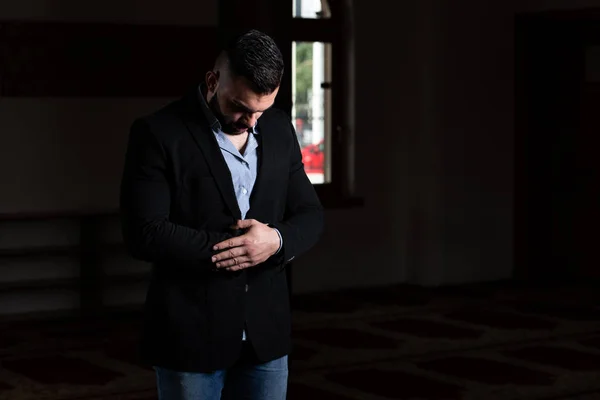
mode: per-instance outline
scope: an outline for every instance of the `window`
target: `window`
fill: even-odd
[[[353,72],[354,56],[353,51],[352,0],[291,0],[292,11],[285,23],[286,37],[290,38],[291,70],[291,85],[290,96],[293,124],[296,128],[306,170],[324,205],[334,207],[361,204],[354,196],[353,136],[354,132],[353,115],[354,111]]]
[[[331,147],[331,93],[330,89],[331,73],[331,44],[320,42],[292,42],[292,95],[293,99],[292,112],[292,117],[302,152],[303,163],[310,180],[314,184],[331,183],[331,173],[330,152],[328,151]]]
[[[298,18],[330,18],[331,14],[327,0],[293,0],[293,17]]]

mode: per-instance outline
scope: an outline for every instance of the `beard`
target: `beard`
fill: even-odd
[[[244,124],[239,122],[229,121],[227,117],[223,113],[219,105],[217,92],[215,93],[209,102],[209,107],[219,122],[221,126],[221,130],[225,133],[229,135],[235,135],[233,136],[244,134],[249,128]]]

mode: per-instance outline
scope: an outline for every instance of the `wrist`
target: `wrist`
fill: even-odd
[[[274,254],[276,254],[280,252],[283,246],[283,239],[281,234],[279,230],[269,224],[266,224],[274,231],[275,237],[273,242],[275,245],[275,249],[273,253]]]

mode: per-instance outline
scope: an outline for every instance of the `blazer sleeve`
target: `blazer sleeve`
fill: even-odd
[[[210,266],[209,258],[213,255],[212,245],[232,237],[230,232],[210,232],[196,230],[170,222],[169,215],[171,204],[171,186],[169,182],[169,175],[167,157],[163,147],[144,120],[138,119],[133,123],[130,132],[120,190],[120,202],[121,224],[124,241],[128,250],[134,258],[154,263],[165,262],[194,266],[200,268],[202,264]]]
[[[288,263],[298,256],[303,254],[316,244],[322,234],[324,223],[324,214],[323,209],[314,187],[305,172],[299,145],[293,126],[289,123],[292,139],[292,148],[289,167],[289,177],[284,220],[270,224],[279,230],[282,237],[283,247],[282,262]]]

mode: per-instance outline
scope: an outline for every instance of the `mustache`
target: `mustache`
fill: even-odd
[[[246,129],[248,130],[252,127],[246,126],[248,125],[241,123],[237,122],[233,124],[235,128],[240,129]]]

